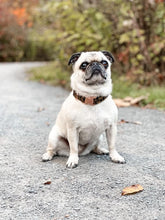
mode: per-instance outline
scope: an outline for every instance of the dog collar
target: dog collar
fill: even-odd
[[[75,90],[73,90],[73,95],[75,98],[88,105],[95,105],[100,103],[105,100],[108,96],[97,96],[85,97],[78,94],[77,94]]]

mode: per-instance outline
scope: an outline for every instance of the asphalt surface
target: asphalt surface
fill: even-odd
[[[30,67],[39,65],[39,63],[8,63],[0,65],[0,220],[60,220],[64,219],[79,220],[147,220],[165,220],[165,113],[155,110],[143,109],[132,107],[119,109],[119,120],[124,119],[130,121],[141,121],[142,125],[127,123],[119,124],[118,129],[117,150],[126,158],[127,164],[116,164],[111,162],[107,155],[103,156],[92,154],[80,158],[78,167],[72,170],[65,167],[67,158],[63,157],[55,157],[52,161],[45,163],[41,162],[41,157],[45,150],[46,145],[49,132],[54,123],[58,112],[62,103],[67,96],[68,92],[58,87],[53,87],[26,80],[27,76],[24,72]],[[121,192],[123,188],[133,184],[140,184],[144,187],[144,191],[133,195],[125,196],[121,196]],[[44,183],[50,179],[51,184],[45,186]]]

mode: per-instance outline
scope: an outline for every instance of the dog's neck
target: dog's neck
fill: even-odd
[[[86,97],[90,97],[94,96],[92,97],[104,96],[102,97],[109,96],[111,94],[112,90],[112,83],[110,78],[107,82],[103,83],[105,84],[95,85],[88,85],[81,82],[78,82],[74,76],[75,75],[72,75],[71,80],[71,87],[73,91],[76,91],[76,93],[82,96]]]
[[[79,95],[74,89],[73,92],[73,96],[78,100],[85,104],[90,105],[95,105],[100,103],[105,100],[108,96],[97,96],[97,97],[95,96],[87,97]]]

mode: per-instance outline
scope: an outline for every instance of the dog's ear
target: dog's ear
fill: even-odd
[[[69,60],[68,65],[72,64],[72,65],[77,61],[81,54],[81,52],[77,52],[79,53],[74,53]]]
[[[112,64],[115,60],[113,56],[110,52],[106,51],[101,51],[110,61]]]

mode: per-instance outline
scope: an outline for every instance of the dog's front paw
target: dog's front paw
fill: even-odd
[[[42,161],[44,162],[52,160],[53,156],[54,155],[49,152],[47,152],[43,154],[42,157]]]
[[[70,156],[69,157],[69,158],[66,164],[66,167],[69,168],[74,168],[78,166],[78,159],[79,159],[77,155],[72,155]]]
[[[126,163],[125,159],[115,150],[114,150],[110,153],[110,157],[113,162],[118,163],[123,163],[121,164]]]

